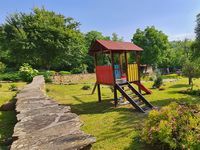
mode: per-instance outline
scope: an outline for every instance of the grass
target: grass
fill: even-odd
[[[15,111],[0,111],[0,149],[7,149],[6,144],[5,146],[4,141],[9,138],[12,137],[13,131],[14,126],[16,122],[16,116]],[[16,94],[16,91],[10,91],[9,88],[12,84],[14,84],[18,87],[22,87],[25,83],[21,83],[23,82],[19,83],[1,83],[2,87],[0,87],[0,106],[9,101],[11,101]]]
[[[93,145],[93,149],[96,150],[104,149],[105,150],[119,150],[123,149],[127,150],[140,149],[150,149],[144,145],[146,144],[141,143],[138,137],[144,121],[147,116],[146,114],[139,113],[134,110],[130,105],[126,106],[122,106],[115,108],[113,104],[113,94],[109,88],[105,86],[101,86],[102,94],[102,103],[97,103],[97,93],[91,95],[92,89],[88,90],[82,90],[83,84],[71,85],[59,85],[47,84],[47,91],[48,95],[56,100],[61,104],[71,105],[72,112],[79,114],[81,119],[84,123],[82,128],[86,133],[94,135],[97,139],[97,142]],[[181,79],[171,82],[165,82],[164,89],[166,90],[160,91],[156,89],[152,89],[153,93],[152,95],[146,95],[145,97],[154,105],[160,107],[167,105],[171,102],[174,101],[194,103],[200,103],[200,98],[196,96],[191,96],[183,94],[177,92],[189,88],[188,83],[186,78],[179,78]],[[144,82],[145,86],[151,88],[153,83],[151,82]],[[198,85],[200,82],[200,80],[196,80],[195,88],[198,89]],[[86,84],[88,85],[93,86],[92,84]]]

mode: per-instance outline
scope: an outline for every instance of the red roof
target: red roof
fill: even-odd
[[[143,49],[136,45],[130,42],[120,42],[105,40],[96,40],[92,45],[90,48],[89,52],[92,53],[100,51],[105,51],[109,50],[114,51],[142,51]]]

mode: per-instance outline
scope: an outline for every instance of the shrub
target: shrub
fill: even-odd
[[[84,85],[82,88],[82,90],[89,90],[91,87],[88,85]]]
[[[17,91],[18,89],[16,85],[15,84],[11,84],[9,88],[9,90],[13,91]]]
[[[6,67],[6,65],[4,63],[0,62],[0,71],[1,73],[5,71]]]
[[[71,72],[73,74],[77,74],[82,73],[82,69],[80,68],[73,68]]]
[[[40,75],[43,75],[45,79],[45,82],[52,82],[52,78],[51,78],[54,74],[55,76],[55,71],[45,71],[37,73]]]
[[[71,72],[65,71],[60,71],[59,74],[62,75],[67,75],[71,74]]]
[[[199,128],[200,124],[200,106],[198,105],[191,105],[183,104],[171,103],[171,104],[165,107],[158,111],[159,110],[152,110],[149,114],[147,119],[145,123],[145,127],[143,128],[141,136],[142,140],[149,144],[153,146],[158,147],[158,149],[199,149],[196,147],[200,146],[200,132]]]
[[[19,72],[22,79],[23,80],[27,82],[31,82],[34,76],[35,76],[39,73],[38,72],[37,70],[32,68],[28,63],[25,63],[20,67]]]
[[[21,78],[18,72],[10,72],[6,73],[0,74],[0,80],[3,81],[20,81],[21,79]]]
[[[161,76],[157,76],[155,80],[154,81],[153,88],[160,88],[163,83],[163,80]]]

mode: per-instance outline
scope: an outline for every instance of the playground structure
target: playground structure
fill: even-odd
[[[140,79],[140,52],[144,50],[133,43],[127,42],[118,42],[103,40],[97,40],[92,43],[89,52],[94,57],[95,61],[96,81],[98,92],[98,99],[101,103],[101,92],[100,85],[108,85],[113,86],[114,92],[114,102],[116,107],[118,103],[117,89],[128,102],[140,112],[145,112],[145,111],[153,108],[153,105],[145,99],[141,93],[142,90],[147,94],[151,94],[151,91],[141,84]],[[132,62],[127,58],[131,55],[134,55]],[[138,86],[138,90],[137,90],[130,84],[135,84]]]

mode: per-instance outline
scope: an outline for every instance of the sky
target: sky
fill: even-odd
[[[107,36],[111,36],[113,32],[117,33],[119,36],[124,38],[124,41],[130,41],[137,28],[144,29],[145,27],[154,25],[158,29],[162,31],[169,36],[169,40],[181,40],[185,38],[195,38],[194,30],[196,23],[196,16],[200,11],[200,0],[14,0],[0,0],[0,24],[5,23],[5,17],[16,12],[31,12],[33,7],[44,7],[48,10],[54,11],[58,13],[62,14],[67,17],[73,17],[77,21],[81,22],[80,30],[85,33],[92,30],[96,30],[101,32]]]

